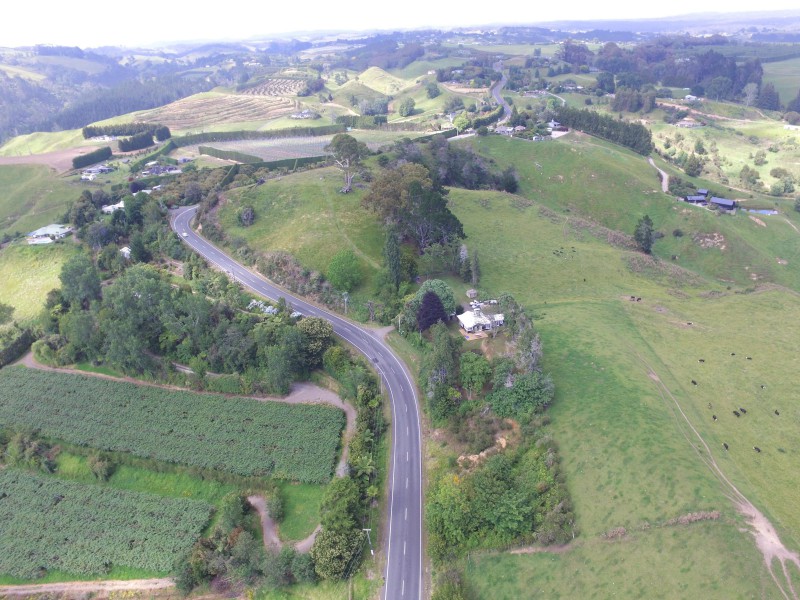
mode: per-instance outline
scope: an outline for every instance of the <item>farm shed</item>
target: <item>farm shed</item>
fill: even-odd
[[[709,200],[711,204],[725,210],[733,210],[736,206],[736,202],[733,200],[722,198],[717,197],[713,197]]]

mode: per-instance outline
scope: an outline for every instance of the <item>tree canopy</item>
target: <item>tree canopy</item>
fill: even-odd
[[[360,164],[363,157],[370,152],[364,143],[357,140],[349,134],[340,133],[335,135],[329,144],[323,149],[331,155],[332,162],[344,173],[344,186],[343,191],[351,190],[352,180],[355,175],[355,171]]]

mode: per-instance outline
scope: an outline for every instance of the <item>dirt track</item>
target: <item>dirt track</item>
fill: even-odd
[[[38,594],[65,594],[71,597],[83,597],[89,594],[122,591],[144,591],[168,589],[174,586],[173,580],[168,578],[160,579],[118,580],[75,582],[10,586],[0,586],[0,597],[26,596]]]

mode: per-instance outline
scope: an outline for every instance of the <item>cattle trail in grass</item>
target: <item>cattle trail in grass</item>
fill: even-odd
[[[143,458],[227,472],[243,476],[266,476],[312,483],[325,483],[332,477],[345,419],[343,411],[328,406],[269,402],[179,391],[78,375],[12,367],[0,370],[0,427],[37,428],[42,436],[86,447],[130,453]]]
[[[677,416],[682,419],[700,443],[705,452],[701,452],[692,442],[692,436],[681,427],[681,430],[700,458],[711,470],[720,482],[726,487],[737,510],[747,519],[757,546],[763,557],[769,573],[781,593],[787,600],[800,598],[794,588],[788,568],[789,563],[793,564],[800,570],[800,555],[788,549],[781,541],[774,527],[764,514],[755,507],[725,475],[714,458],[710,449],[703,438],[693,425],[668,387],[659,379],[656,384],[659,393],[665,401],[671,401]],[[777,558],[784,576],[784,582],[779,580],[772,564]],[[637,359],[649,372],[655,372],[639,353],[634,352]],[[753,447],[758,454],[762,451],[759,447]],[[729,449],[728,443],[723,443],[725,451]]]

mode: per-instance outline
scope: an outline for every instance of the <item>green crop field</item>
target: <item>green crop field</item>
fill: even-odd
[[[80,190],[64,179],[56,176],[44,165],[0,165],[0,187],[3,191],[0,197],[0,234],[18,232],[23,234],[45,225],[57,222],[69,208],[71,204],[80,194]]]
[[[26,322],[36,317],[44,305],[46,294],[52,289],[60,287],[59,277],[62,265],[77,249],[69,242],[39,246],[15,244],[0,250],[0,279],[3,283],[0,287],[0,302],[14,306],[15,310],[13,317],[19,322]]]
[[[289,404],[169,390],[78,375],[48,372],[15,367],[0,370],[0,425],[36,428],[46,437],[97,449],[125,452],[171,463],[219,470],[245,476],[265,476],[309,482],[327,482],[332,474],[345,418],[342,411],[326,406]]]
[[[3,534],[0,538],[0,573],[14,577],[34,579],[54,570],[77,575],[101,575],[109,572],[113,566],[125,566],[156,573],[165,573],[172,570],[176,556],[188,551],[210,518],[211,506],[203,502],[186,499],[169,499],[157,496],[77,483],[39,476],[12,469],[0,470],[0,518]]]

